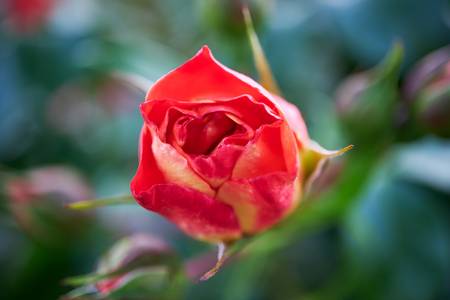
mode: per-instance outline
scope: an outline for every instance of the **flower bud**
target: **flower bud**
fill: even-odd
[[[12,213],[17,222],[27,234],[40,241],[48,244],[55,245],[59,243],[66,243],[66,236],[80,233],[85,227],[89,219],[87,215],[80,214],[69,211],[64,206],[70,203],[91,198],[92,193],[87,184],[79,174],[69,168],[60,166],[48,166],[30,170],[21,176],[13,177],[6,182],[4,187],[5,192],[9,199],[9,205]]]
[[[402,47],[396,44],[384,60],[375,69],[350,76],[341,84],[336,93],[336,102],[337,112],[345,128],[353,141],[359,144],[373,141],[373,138],[384,138],[390,135],[392,131],[395,107],[398,97],[398,74],[403,52]]]
[[[84,299],[82,297],[87,296],[77,291],[88,291],[91,297],[94,293],[94,298],[133,299],[148,299],[150,295],[159,299],[172,299],[179,292],[182,285],[183,279],[180,272],[180,263],[177,256],[166,243],[152,236],[144,234],[137,234],[125,238],[116,243],[103,257],[100,261],[97,269],[94,274],[73,278],[66,280],[67,283],[77,285],[86,285],[73,291],[65,297],[68,299]],[[92,283],[95,287],[93,291],[86,288]]]
[[[411,106],[415,121],[425,130],[444,137],[450,137],[450,45],[427,56],[419,62],[406,79],[404,92],[407,103]]]

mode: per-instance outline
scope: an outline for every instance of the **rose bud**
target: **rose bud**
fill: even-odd
[[[244,236],[259,233],[271,227],[287,216],[299,202],[304,181],[300,160],[301,153],[309,142],[307,130],[300,113],[296,107],[280,97],[272,94],[250,78],[224,66],[213,57],[209,48],[205,46],[190,60],[161,78],[151,87],[141,108],[144,124],[141,132],[139,152],[139,164],[136,174],[131,182],[131,192],[139,204],[149,210],[160,214],[173,222],[187,234],[197,239],[212,242],[230,242]]]
[[[85,286],[74,290],[65,297],[65,299],[77,299],[84,296],[84,291],[91,295],[98,295],[95,299],[101,298],[124,299],[148,299],[149,295],[153,297],[166,299],[180,292],[183,282],[179,260],[176,254],[165,242],[152,236],[144,234],[136,234],[125,238],[116,243],[102,258],[95,273],[83,276],[66,279],[66,283],[74,285],[80,284]],[[92,283],[95,289],[87,289]]]
[[[350,137],[358,142],[358,145],[371,144],[374,138],[386,138],[393,132],[395,109],[398,98],[398,79],[403,50],[401,46],[396,44],[384,60],[375,68],[365,72],[352,75],[345,80],[338,88],[336,94],[336,106],[338,115],[342,123]]]
[[[421,127],[435,134],[446,137],[450,137],[450,47],[446,47],[428,55],[422,59],[406,78],[404,91],[406,99],[413,110],[414,118]]]
[[[67,210],[64,205],[74,202],[91,198],[92,196],[92,191],[82,177],[76,172],[67,167],[57,166],[50,166],[30,170],[19,177],[13,177],[5,183],[4,190],[9,199],[9,204],[12,213],[19,225],[29,234],[40,241],[52,243],[65,241],[65,236],[78,233],[85,227],[81,226],[88,221],[87,215],[81,215]]]

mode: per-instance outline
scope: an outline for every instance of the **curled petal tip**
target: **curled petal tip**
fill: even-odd
[[[204,55],[207,56],[212,56],[212,53],[208,45],[203,45],[199,51],[198,54]]]
[[[351,144],[347,146],[337,150],[329,151],[329,154],[324,156],[331,158],[340,156],[354,148],[354,145]]]
[[[347,146],[337,150],[329,150],[325,149],[314,141],[311,141],[309,148],[312,151],[318,154],[323,158],[330,158],[337,157],[345,153],[354,148],[354,145],[351,144]]]

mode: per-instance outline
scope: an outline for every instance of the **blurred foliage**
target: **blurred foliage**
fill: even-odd
[[[184,280],[177,291],[187,299],[450,299],[450,143],[440,129],[420,124],[416,106],[429,109],[420,103],[438,103],[438,112],[448,112],[448,84],[436,94],[430,94],[428,86],[416,96],[410,96],[404,88],[413,76],[407,75],[423,56],[449,43],[450,3],[445,0],[278,0],[266,1],[248,0],[258,35],[284,96],[300,107],[313,138],[328,148],[339,148],[353,142],[356,147],[350,153],[329,163],[319,187],[302,204],[293,216],[272,230],[251,240],[242,253],[207,282],[184,285]],[[32,185],[32,172],[56,166],[76,173],[99,198],[127,193],[129,181],[136,168],[139,130],[142,122],[137,108],[145,93],[135,83],[142,78],[153,81],[188,58],[204,44],[208,44],[217,58],[230,67],[255,77],[255,69],[239,6],[242,1],[120,0],[7,0],[0,2],[0,224],[0,299],[56,299],[71,289],[61,284],[64,278],[91,272],[102,254],[122,237],[141,232],[151,234],[167,241],[184,264],[188,275],[193,266],[197,273],[210,266],[209,246],[190,240],[166,221],[135,206],[107,207],[83,216],[65,215],[64,208],[54,204],[56,200],[65,203],[74,199],[66,190],[80,192],[79,185],[61,175],[63,183],[51,177]],[[366,72],[381,62],[395,40],[400,41],[404,49],[404,61],[395,65],[395,76],[387,81],[389,94],[372,87],[370,104],[377,109],[376,114],[356,115],[357,122],[344,127],[336,110],[335,89],[351,74]],[[378,117],[391,119],[388,130],[365,132]],[[166,272],[150,275],[155,286],[164,286]],[[29,228],[53,228],[50,241]],[[11,194],[13,181],[28,187]],[[27,222],[40,221],[44,226],[24,226],[24,211]],[[124,80],[123,74],[137,74],[131,81]],[[351,130],[367,133],[357,139]],[[383,101],[390,102],[388,109],[379,109]],[[134,283],[147,285],[147,277]],[[61,191],[51,186],[69,186]],[[444,80],[449,73],[438,72]]]

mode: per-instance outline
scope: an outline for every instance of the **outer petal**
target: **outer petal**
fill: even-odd
[[[131,182],[131,191],[137,202],[145,208],[158,213],[166,217],[176,224],[184,231],[195,238],[214,242],[239,238],[241,231],[233,210],[230,206],[214,199],[214,190],[189,168],[186,160],[169,145],[162,143],[151,128],[144,126],[142,130],[139,154],[140,160],[139,166],[135,176]]]
[[[283,113],[289,125],[295,133],[301,145],[309,144],[309,137],[307,129],[303,119],[299,110],[295,105],[276,95],[272,95]]]
[[[139,155],[139,163],[138,168],[135,175],[130,184],[131,192],[135,197],[144,191],[148,190],[155,184],[164,183],[166,182],[164,176],[157,166],[155,158],[151,149],[153,137],[150,131],[146,125],[144,125],[141,131],[138,157]]]
[[[232,206],[238,216],[239,222],[243,232],[247,234],[253,234],[268,228],[278,222],[296,207],[300,196],[299,181],[294,177],[282,172],[278,172],[254,178],[228,181],[222,185],[217,194],[217,199]]]
[[[295,176],[298,172],[299,168],[299,164],[298,151],[294,134],[290,129],[286,122],[279,121],[279,122],[261,127],[258,132],[252,143],[248,144],[246,148],[237,162],[232,175],[232,179],[240,179],[251,178],[275,172],[286,172]]]
[[[191,169],[186,159],[171,146],[160,141],[159,137],[155,134],[155,130],[148,126],[144,126],[142,130],[140,144],[140,162],[136,174],[131,183],[131,189],[134,196],[149,189],[154,185],[162,183],[172,183],[197,190],[210,196],[214,195],[214,192],[206,182]]]
[[[213,196],[215,192],[210,187],[204,180],[193,171],[189,165],[187,160],[170,145],[165,143],[162,143],[155,133],[153,134],[152,151],[158,168],[163,174],[166,180],[166,182],[173,183],[183,186],[192,188],[206,194],[206,195]]]
[[[167,142],[167,137],[169,133],[173,131],[174,120],[171,120],[171,116],[174,117],[186,114],[197,117],[210,113],[220,111],[224,112],[237,123],[246,128],[248,132],[238,135],[234,135],[227,138],[208,156],[202,155],[197,156],[183,155],[195,172],[213,187],[217,187],[230,177],[236,162],[248,141],[254,137],[255,131],[264,125],[269,125],[282,120],[279,117],[273,114],[268,107],[264,104],[256,102],[250,95],[244,95],[239,97],[218,102],[189,102],[170,100],[157,100],[141,104],[141,110],[145,120],[148,125],[157,125],[159,128],[159,137]],[[179,153],[183,153],[183,149],[179,149],[175,146]],[[203,142],[199,139],[198,143]],[[280,156],[276,155],[278,160]]]
[[[169,99],[185,101],[212,100],[218,101],[237,97],[246,94],[251,95],[256,101],[264,103],[276,112],[277,110],[272,99],[272,95],[257,83],[250,78],[226,67],[216,60],[207,46],[204,46],[195,56],[179,67],[169,73],[157,81],[150,89],[146,97],[146,101],[162,99]]]
[[[209,48],[205,45],[195,56],[179,67],[169,73],[157,81],[149,91],[146,97],[146,101],[162,99],[171,99],[185,101],[198,101],[209,100],[217,101],[237,97],[246,94],[250,95],[257,101],[265,104],[275,112],[280,115],[284,115],[292,129],[294,130],[301,144],[305,144],[309,139],[306,127],[303,119],[297,107],[282,98],[267,91],[263,87],[247,76],[230,69],[223,65],[214,58]]]
[[[238,160],[230,180],[224,183],[217,192],[217,199],[232,206],[236,213],[243,231],[249,235],[265,229],[279,221],[295,207],[300,195],[299,159],[296,140],[294,134],[285,122],[279,122],[272,125],[262,127],[252,143],[248,145]]]
[[[240,227],[233,209],[228,205],[197,191],[187,188],[172,184],[159,184],[152,187],[149,191],[139,194],[136,198],[139,203],[144,207],[160,214],[164,216],[180,227],[183,231],[197,239],[213,242],[232,240],[238,239],[241,235]]]

